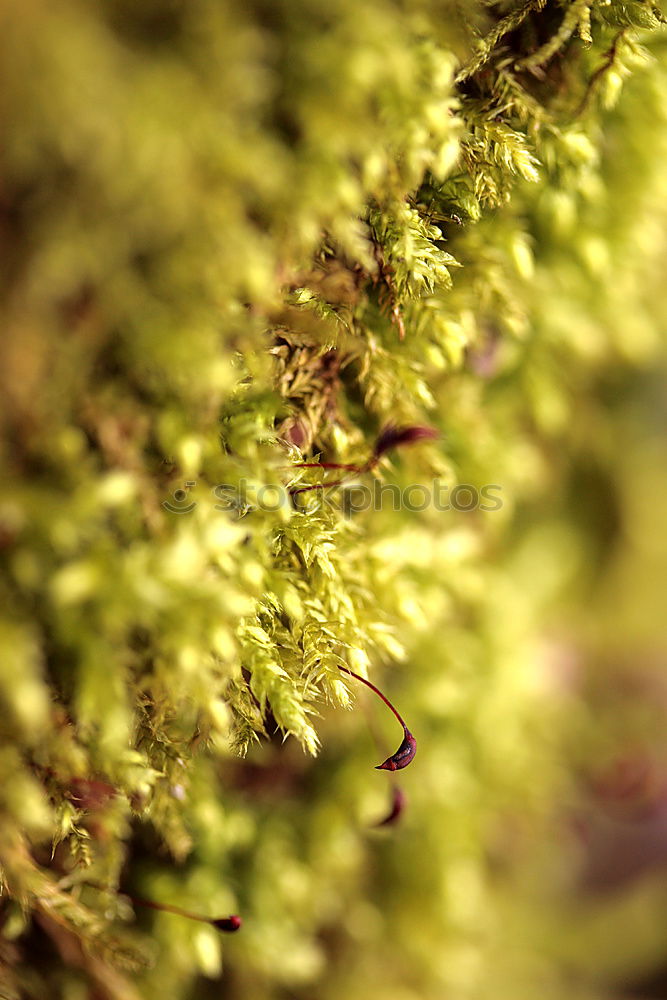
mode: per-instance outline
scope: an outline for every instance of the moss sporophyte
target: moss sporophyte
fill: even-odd
[[[382,763],[375,768],[394,771],[405,768],[413,759],[416,753],[416,740],[408,728],[401,715],[390,701],[374,684],[348,668],[339,665],[338,669],[350,675],[368,687],[388,706],[403,728],[404,736],[400,745],[396,751]]]
[[[347,667],[338,664],[338,669],[354,678],[372,690],[387,706],[395,716],[403,729],[403,738],[397,750],[379,765],[375,769],[393,771],[401,770],[410,764],[416,753],[416,739],[410,731],[401,715],[392,703],[376,685]],[[134,905],[176,915],[191,920],[209,924],[218,930],[230,933],[239,930],[242,924],[242,918],[235,914],[218,918],[201,915],[172,904],[161,903],[124,892]],[[398,787],[394,787],[390,811],[387,816],[375,825],[380,826],[391,825],[400,817],[405,805],[405,795]],[[103,886],[90,882],[91,887],[103,889]]]
[[[193,912],[172,904],[158,902],[138,897],[123,890],[120,890],[134,905],[176,915],[191,920],[203,923],[207,923],[219,930],[231,933],[239,930],[242,925],[242,918],[235,914],[223,917],[209,917]],[[93,881],[88,881],[84,884],[102,891],[109,891],[109,887]]]
[[[327,462],[307,462],[295,463],[294,468],[318,468],[326,470],[336,470],[343,473],[339,478],[322,483],[304,486],[292,487],[289,491],[292,496],[313,490],[319,490],[340,485],[351,475],[359,475],[370,471],[375,468],[384,454],[392,449],[423,440],[431,440],[438,437],[438,432],[433,428],[423,425],[416,425],[401,427],[389,424],[380,433],[375,443],[372,454],[366,462],[361,464],[346,464]]]
[[[390,808],[388,814],[374,824],[376,828],[394,825],[399,820],[403,813],[407,804],[407,800],[404,792],[398,785],[394,785],[392,789],[392,795]]]
[[[242,926],[242,918],[237,915],[215,918],[200,915],[171,904],[159,903],[130,895],[125,893],[134,904],[140,906],[174,914],[192,920],[209,924],[219,930],[227,932],[235,932]]]

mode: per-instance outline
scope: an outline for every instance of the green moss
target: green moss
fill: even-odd
[[[390,994],[395,1000],[573,995],[594,997],[596,977],[620,976],[661,954],[632,921],[665,910],[659,891],[615,916],[628,942],[613,963],[600,953],[599,929],[584,915],[590,955],[570,941],[574,839],[555,849],[553,832],[580,794],[579,771],[611,755],[635,723],[612,706],[595,734],[596,673],[567,674],[581,657],[606,658],[605,621],[618,619],[614,643],[657,645],[643,573],[663,563],[646,555],[651,491],[663,488],[651,448],[636,444],[661,418],[639,402],[662,356],[666,120],[660,13],[649,3],[458,4],[288,0],[67,3],[51,10],[38,3],[7,11],[3,25],[1,246],[5,260],[0,351],[0,555],[0,759],[1,987],[7,997],[212,997],[222,974],[229,996],[335,998]],[[494,510],[354,509],[360,492],[332,496],[320,487],[337,474],[299,464],[318,460],[365,465],[380,429],[389,422],[435,426],[441,438],[391,452],[357,484],[378,487],[494,489],[502,504]],[[419,737],[419,755],[403,779],[411,809],[392,834],[367,829],[387,811],[387,793],[358,703],[367,700],[338,664],[382,677]],[[164,912],[132,923],[124,890],[215,916],[239,911],[244,929],[232,939]],[[380,742],[397,743],[394,719],[378,716]]]

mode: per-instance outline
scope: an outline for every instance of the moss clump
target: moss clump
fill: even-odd
[[[667,120],[660,12],[650,3],[529,0],[522,5],[342,0],[86,2],[66,0],[55,9],[38,2],[5,11],[1,36],[3,132],[0,234],[4,265],[0,354],[0,607],[0,848],[3,997],[210,997],[221,971],[221,939],[214,929],[165,914],[135,926],[122,889],[215,916],[240,911],[245,926],[225,951],[228,996],[332,998],[390,994],[398,1000],[485,996],[558,995],[564,968],[575,970],[584,997],[608,965],[588,924],[590,952],[578,954],[542,852],[580,768],[575,743],[596,761],[625,730],[611,709],[603,748],[592,738],[584,704],[561,683],[572,648],[603,658],[601,636],[580,624],[577,609],[585,598],[595,622],[617,617],[616,643],[656,639],[622,586],[642,577],[644,563],[619,540],[642,523],[653,452],[637,446],[636,427],[657,424],[637,403],[662,354],[660,329]],[[419,761],[404,778],[413,804],[400,838],[375,840],[366,827],[387,809],[362,716],[341,711],[358,698],[338,666],[384,676],[420,738]],[[388,423],[434,427],[441,436],[386,455],[347,489],[331,493],[317,460],[363,466]],[[650,945],[629,933],[614,973],[630,968]],[[601,588],[612,551],[620,568],[617,592]],[[543,886],[539,903],[524,883]]]

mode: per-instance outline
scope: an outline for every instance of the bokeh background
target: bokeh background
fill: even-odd
[[[667,816],[665,575],[667,570],[667,291],[667,79],[663,16],[652,3],[332,0],[65,1],[2,6],[0,41],[2,328],[0,340],[0,814],[0,996],[6,1000],[182,1000],[357,1000],[658,1000],[667,994]],[[321,504],[321,485],[339,474],[298,465],[319,460],[365,466],[381,427],[434,427],[439,436],[393,450],[344,485],[494,489],[495,509],[412,509],[387,502],[356,511],[351,489]],[[419,741],[415,762],[395,776],[372,768],[400,742],[396,719],[339,665],[367,675],[393,699]],[[245,921],[236,934],[131,903],[133,896]],[[395,822],[378,827],[398,793],[406,803]],[[282,504],[260,504],[268,486],[282,489]]]

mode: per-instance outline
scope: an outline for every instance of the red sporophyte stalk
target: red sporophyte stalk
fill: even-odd
[[[207,923],[219,930],[230,932],[235,932],[241,927],[242,923],[241,917],[237,915],[231,915],[227,917],[217,918],[212,918],[197,914],[174,905],[147,900],[124,893],[135,905],[171,913],[193,920],[200,922]]]
[[[371,689],[388,706],[403,728],[404,737],[397,751],[381,764],[376,766],[376,769],[395,771],[406,767],[414,758],[416,751],[416,741],[399,712],[384,694],[374,684],[348,668],[339,665],[338,669],[350,675]]]
[[[389,424],[380,433],[375,443],[372,454],[365,463],[357,465],[326,462],[308,462],[296,463],[291,467],[302,468],[317,468],[342,471],[347,474],[361,474],[369,471],[377,465],[384,454],[391,449],[424,440],[438,438],[438,432],[433,428],[423,425],[416,425],[401,427]],[[341,485],[349,476],[345,475],[337,479],[324,483],[298,487],[293,487],[289,491],[292,496],[308,491]]]
[[[122,894],[126,896],[133,904],[147,908],[170,913],[192,920],[209,924],[219,930],[230,932],[235,932],[242,926],[242,918],[237,915],[217,918],[200,915],[171,904],[161,903],[135,896],[121,889]],[[86,884],[93,888],[108,892],[109,887],[93,881],[87,881]]]

